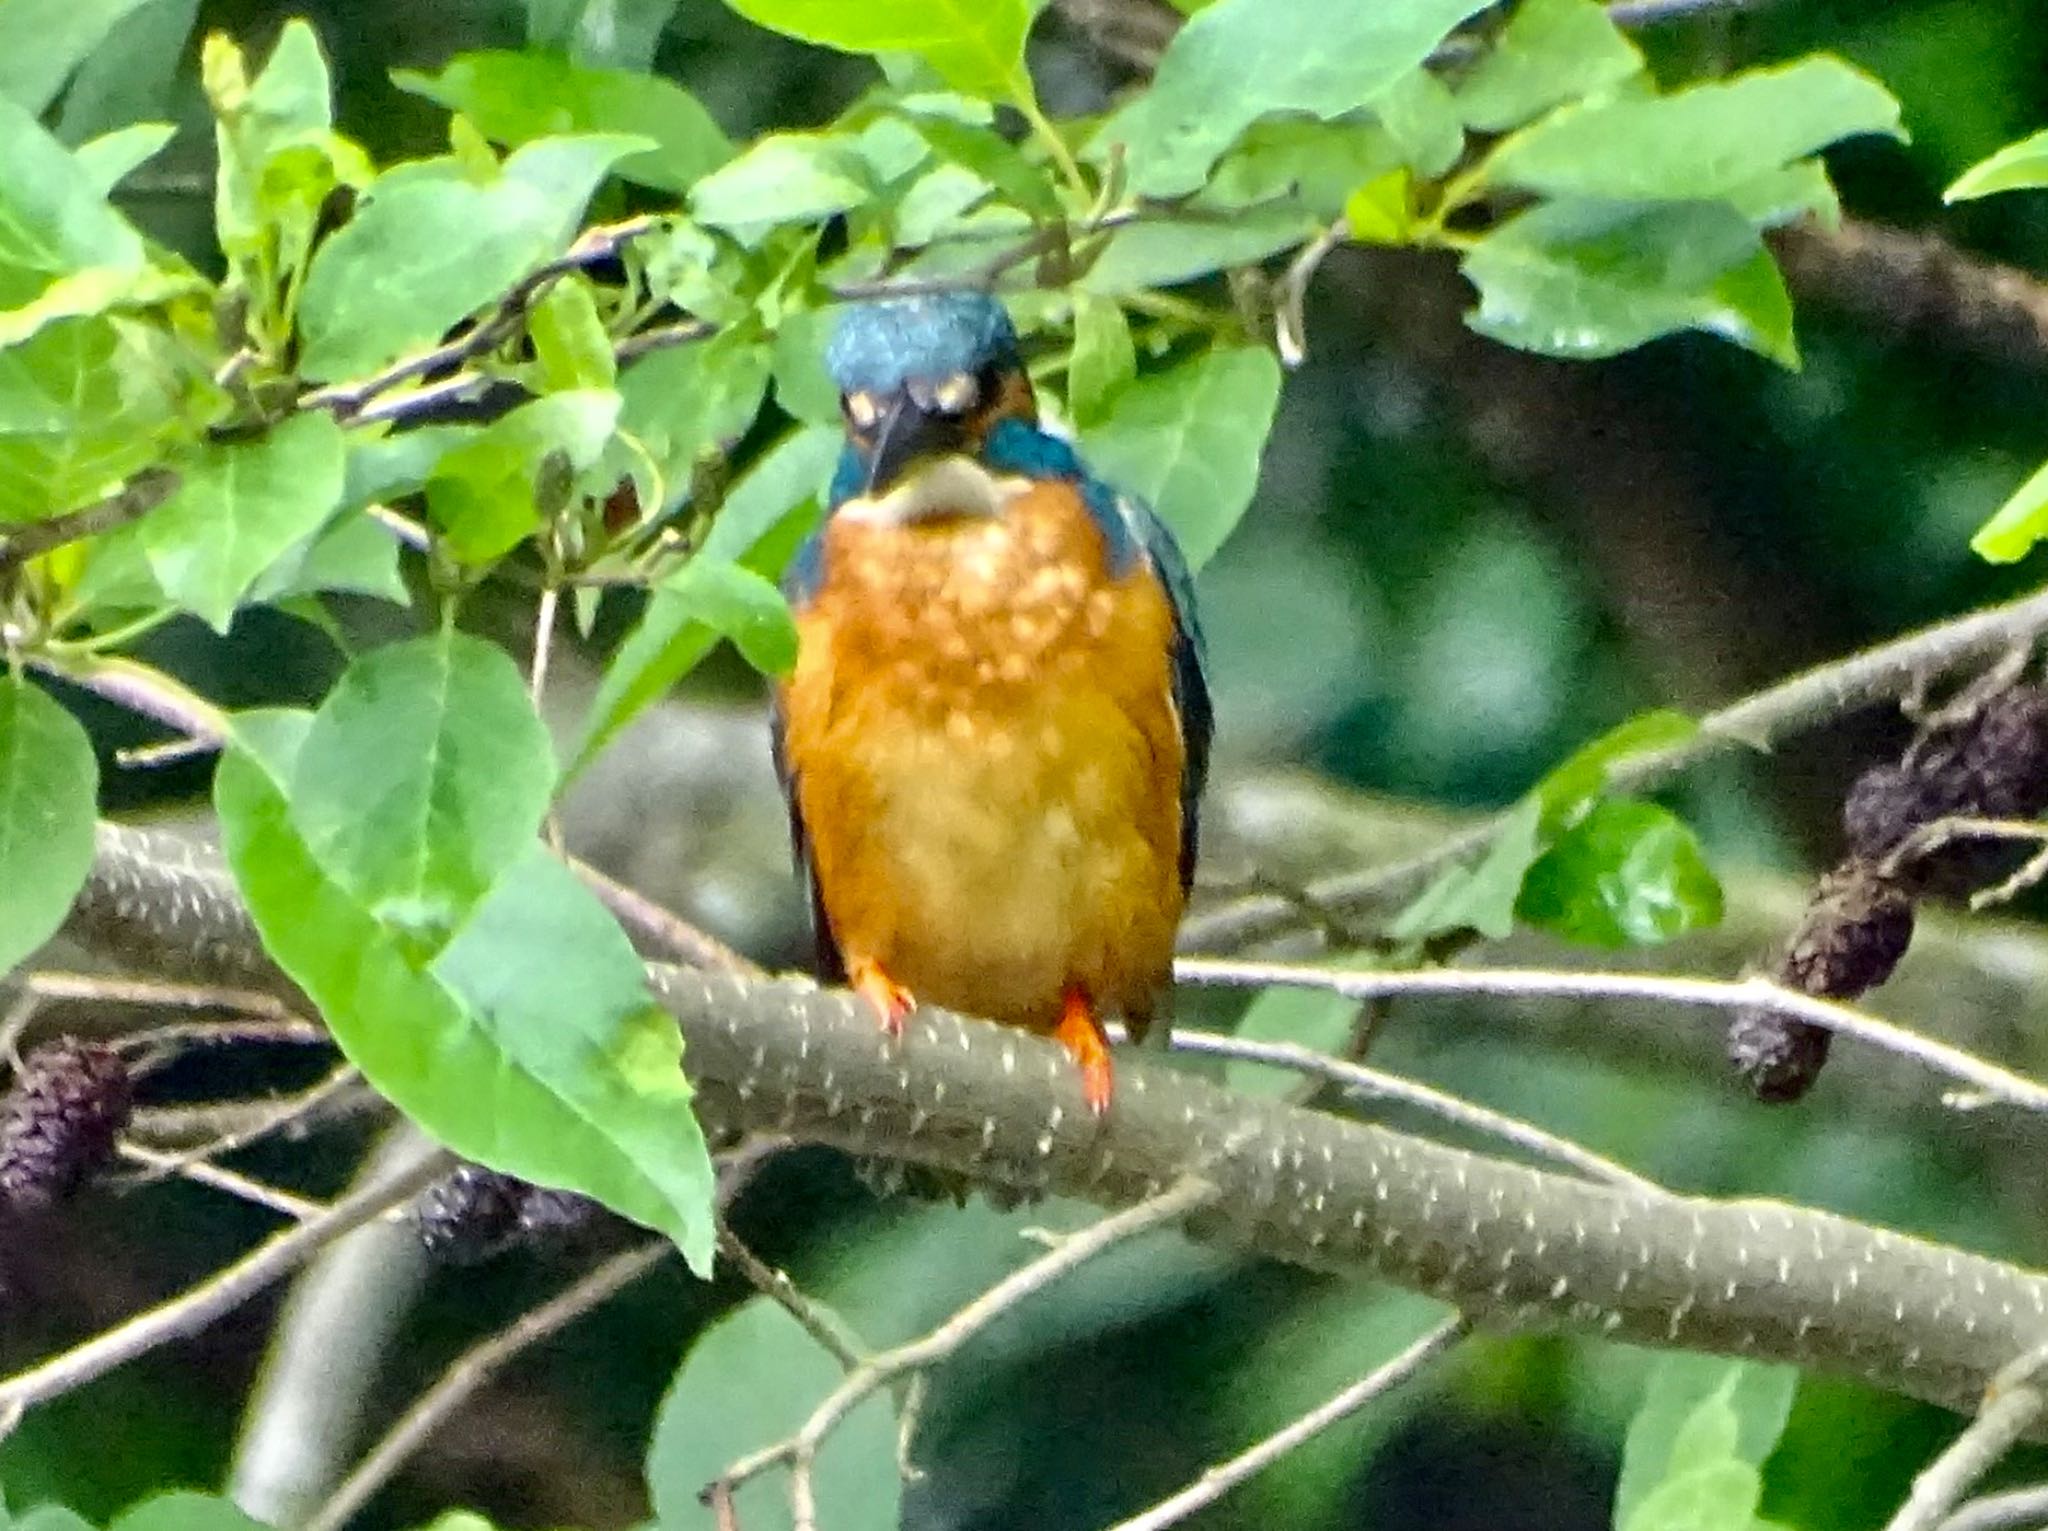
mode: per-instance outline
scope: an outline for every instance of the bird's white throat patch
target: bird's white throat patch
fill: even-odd
[[[853,520],[896,527],[923,519],[951,516],[1000,516],[1010,500],[1030,487],[1030,480],[1017,476],[998,476],[970,457],[956,455],[941,458],[919,468],[882,495],[857,497],[843,502],[835,513]]]

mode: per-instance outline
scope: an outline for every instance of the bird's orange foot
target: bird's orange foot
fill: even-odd
[[[848,984],[875,1012],[883,1029],[893,1038],[902,1035],[905,1019],[916,1004],[914,996],[885,973],[879,964],[870,959],[853,959],[848,966]]]
[[[1113,1069],[1110,1052],[1102,1027],[1086,994],[1077,987],[1067,989],[1063,1001],[1062,1016],[1053,1033],[1054,1038],[1074,1059],[1080,1070],[1084,1098],[1093,1115],[1100,1117],[1108,1111],[1113,1093]]]

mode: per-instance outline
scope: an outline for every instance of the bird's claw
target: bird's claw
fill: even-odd
[[[1114,1075],[1110,1052],[1100,1023],[1086,995],[1077,989],[1070,989],[1064,998],[1062,1015],[1052,1036],[1074,1059],[1080,1071],[1084,1099],[1093,1116],[1100,1118],[1107,1114],[1113,1095]]]
[[[874,1011],[883,1030],[892,1038],[901,1037],[906,1018],[916,1005],[914,996],[886,974],[878,964],[868,959],[857,959],[849,964],[849,985]]]

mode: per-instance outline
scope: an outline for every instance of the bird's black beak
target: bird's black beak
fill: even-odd
[[[908,390],[895,394],[876,433],[874,450],[870,458],[864,491],[868,495],[887,491],[918,461],[960,450],[967,435],[962,417],[919,404]]]

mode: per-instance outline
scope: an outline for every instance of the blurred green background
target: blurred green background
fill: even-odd
[[[1578,742],[1647,705],[1707,708],[1805,664],[2026,587],[2033,569],[1989,570],[1968,553],[1967,536],[2048,449],[2048,355],[1992,358],[1918,325],[1836,312],[1826,293],[1795,284],[1805,365],[1796,375],[1708,338],[1670,339],[1608,364],[1549,363],[1476,339],[1459,322],[1468,298],[1448,260],[1342,251],[1313,291],[1309,361],[1289,379],[1254,510],[1202,578],[1221,723],[1223,862],[1255,841],[1261,811],[1372,826],[1388,820],[1273,769],[1303,765],[1331,784],[1453,809],[1503,803]],[[907,1524],[935,1528],[1093,1527],[1130,1512],[1378,1362],[1429,1318],[1428,1303],[1159,1242],[1128,1250],[1009,1324],[938,1386]],[[1722,1080],[1695,1029],[1433,1007],[1394,1014],[1376,1060],[1578,1137],[1679,1189],[1790,1197],[2042,1264],[2041,1141],[1934,1109],[1917,1083],[1851,1068],[1789,1112],[1752,1106]],[[1619,1439],[1645,1359],[1620,1347],[1480,1338],[1397,1405],[1363,1417],[1196,1523],[1219,1527],[1585,1528],[1606,1526]],[[1864,141],[1830,158],[1853,214],[1941,231],[1983,255],[2048,272],[2048,197],[2014,196],[1945,212],[1938,191],[1962,166],[2048,120],[2048,33],[2036,0],[1902,0],[1887,7],[1790,1],[1656,31],[1644,40],[1667,81],[1826,48],[1869,68],[1903,100],[1911,145]],[[472,1504],[508,1526],[631,1526],[648,1514],[638,1466],[654,1409],[693,1333],[742,1294],[664,1271],[516,1370],[440,1435],[365,1524],[415,1525],[450,1504]],[[699,672],[688,708],[629,737],[577,808],[584,838],[667,880],[659,890],[775,962],[798,958],[767,775],[738,665]],[[872,1341],[908,1336],[1018,1259],[1020,1227],[1078,1223],[1073,1207],[1011,1214],[877,1202],[834,1155],[804,1152],[778,1162],[740,1204],[742,1232],[838,1303]],[[0,1449],[0,1479],[15,1506],[52,1496],[98,1518],[161,1482],[221,1483],[274,1301],[39,1415]],[[203,1192],[159,1191],[70,1219],[36,1247],[0,1249],[0,1365],[120,1316],[231,1254],[257,1224]],[[263,51],[287,14],[311,15],[336,64],[340,123],[382,158],[429,149],[443,117],[386,76],[521,39],[524,9],[506,0],[342,0],[295,6],[207,1],[200,19]],[[1679,797],[1723,865],[1807,876],[1833,858],[1840,792],[1859,763],[1901,739],[1897,718],[1872,715],[1690,783]],[[1806,1383],[1768,1481],[1767,1514],[1815,1530],[1879,1524],[1952,1419],[1838,1383]],[[685,0],[658,57],[736,135],[826,121],[870,78],[868,66],[755,31],[712,0]],[[459,1349],[574,1270],[568,1258],[517,1257],[431,1281],[371,1412],[385,1419]],[[73,100],[72,134],[157,114],[187,129],[127,197],[142,226],[202,262],[209,149],[190,46],[166,63],[162,102]],[[1919,952],[1925,998],[1967,1008],[1971,1039],[2040,1062],[2037,937],[2020,927]],[[312,629],[264,618],[221,642],[182,626],[159,634],[154,653],[226,701],[317,697],[339,660]],[[1094,111],[1125,76],[1054,18],[1033,57],[1048,105]],[[1730,972],[1791,919],[1793,884],[1743,880],[1736,930],[1670,960]],[[203,793],[204,769],[110,775],[118,807],[171,812]],[[132,24],[138,49],[191,0],[158,0]],[[108,750],[129,737],[97,713]]]

